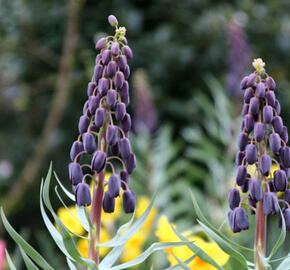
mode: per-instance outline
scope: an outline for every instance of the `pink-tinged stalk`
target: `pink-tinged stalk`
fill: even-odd
[[[6,258],[5,254],[6,242],[4,240],[0,239],[0,270],[3,270],[4,269],[5,259]]]

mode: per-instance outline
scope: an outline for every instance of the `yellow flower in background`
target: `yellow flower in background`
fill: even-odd
[[[146,196],[142,195],[137,198],[136,217],[139,218],[140,218],[149,205],[150,203],[150,199]],[[157,210],[156,207],[153,206],[145,222],[142,227],[143,228],[147,230],[151,230],[152,226],[153,226],[154,220],[157,214]]]
[[[85,231],[80,222],[77,218],[78,218],[78,215],[77,210],[75,206],[70,206],[67,208],[71,211],[69,212],[65,207],[61,207],[57,210],[57,214],[59,218],[62,222],[70,231],[79,235],[81,235],[85,233]]]
[[[229,255],[223,252],[215,242],[209,242],[205,241],[201,238],[196,236],[192,236],[188,238],[190,241],[194,241],[194,244],[200,248],[206,253],[210,256],[219,264],[223,266],[227,263],[229,259]],[[176,242],[181,240],[176,235],[172,229],[170,224],[166,216],[162,216],[158,223],[158,227],[156,233],[157,237],[159,238],[160,242]],[[181,259],[183,262],[195,254],[186,246],[181,246],[163,250],[168,253],[168,259],[171,265],[176,265],[177,261],[172,254],[172,252],[180,259]],[[192,269],[215,270],[216,268],[205,262],[201,258],[197,257],[187,265]]]
[[[77,247],[82,257],[87,258],[88,256],[88,240],[86,239],[81,238],[77,243]],[[100,243],[103,243],[108,241],[111,239],[110,235],[106,229],[102,227],[101,226],[100,237]],[[101,247],[99,250],[101,258],[102,257],[104,257],[108,252],[110,248],[106,247]]]

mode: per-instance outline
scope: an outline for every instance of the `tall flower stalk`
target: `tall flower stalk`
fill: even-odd
[[[242,207],[246,205],[250,208],[250,213],[256,215],[254,247],[255,245],[255,269],[262,270],[264,267],[260,255],[266,257],[266,247],[267,215],[280,215],[279,206],[279,202],[281,204],[287,230],[290,230],[290,210],[289,206],[290,200],[288,182],[290,162],[290,149],[287,145],[288,139],[288,134],[287,127],[283,125],[283,121],[280,116],[280,102],[275,98],[276,84],[274,79],[265,72],[265,63],[260,59],[255,59],[253,63],[255,70],[252,74],[243,78],[241,82],[241,89],[244,90],[244,103],[242,111],[243,120],[238,144],[239,150],[236,156],[237,173],[236,180],[236,187],[230,190],[228,199],[231,210],[228,214],[229,221],[232,231],[236,233],[249,228],[248,216],[246,210]],[[284,199],[278,199],[276,192],[284,192]],[[249,169],[252,164],[255,168],[255,172],[251,176]],[[240,196],[241,192],[244,196]]]
[[[131,128],[131,117],[126,111],[129,101],[129,88],[128,79],[130,75],[130,69],[127,63],[127,59],[131,59],[134,55],[127,43],[125,27],[118,27],[118,22],[115,16],[111,15],[107,18],[111,26],[115,27],[115,35],[104,37],[97,41],[96,48],[99,52],[96,58],[96,62],[93,76],[91,81],[88,85],[87,91],[88,99],[84,105],[83,114],[80,118],[78,126],[79,132],[78,139],[72,144],[70,155],[72,161],[69,165],[69,174],[72,187],[76,197],[76,203],[80,206],[87,206],[91,205],[91,219],[95,229],[91,229],[89,233],[89,243],[88,257],[92,259],[99,265],[99,253],[96,247],[100,240],[101,217],[102,209],[106,212],[110,213],[114,212],[115,206],[115,198],[121,195],[120,189],[123,188],[123,208],[125,213],[130,213],[134,212],[136,203],[134,192],[129,189],[129,178],[136,166],[136,159],[134,153],[132,153],[129,137],[129,132]],[[91,198],[90,188],[86,181],[93,180],[93,197]],[[107,182],[105,180],[105,173],[107,169],[111,170],[112,174]],[[119,174],[116,170],[121,167]],[[109,189],[105,192],[105,186]]]

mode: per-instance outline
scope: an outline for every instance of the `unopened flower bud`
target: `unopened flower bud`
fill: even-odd
[[[268,103],[268,105],[273,106],[275,105],[275,93],[272,91],[268,91],[267,93],[266,91],[265,97]]]
[[[109,125],[106,132],[106,140],[109,145],[115,145],[118,139],[118,130],[117,126],[111,125]]]
[[[249,206],[251,206],[255,208],[256,208],[256,201],[251,198],[250,196],[248,199],[248,202]],[[253,215],[255,214],[255,211],[250,207],[250,214]]]
[[[243,185],[246,180],[247,174],[247,170],[245,166],[240,165],[237,169],[236,180],[237,185],[241,186],[242,185]]]
[[[88,116],[86,116],[84,115],[80,117],[78,128],[79,129],[79,133],[82,134],[86,132],[90,123],[90,120]]]
[[[286,189],[285,193],[284,194],[284,200],[290,204],[290,189]]]
[[[244,193],[247,193],[249,188],[249,181],[247,180],[243,181],[245,182],[239,187],[241,187],[241,191]],[[247,178],[250,178],[250,176],[251,175],[247,174]]]
[[[284,218],[287,232],[288,231],[290,231],[290,208],[286,208],[288,209],[285,209],[283,215],[284,213]]]
[[[121,71],[124,71],[126,67],[127,63],[127,59],[125,55],[120,55],[117,60],[117,63]]]
[[[258,157],[257,149],[255,145],[253,144],[249,144],[246,146],[245,153],[246,159],[249,164],[253,164],[257,161]]]
[[[249,103],[252,97],[254,97],[254,92],[252,88],[247,88],[244,93],[244,101],[245,103]]]
[[[109,213],[113,213],[115,209],[115,198],[110,196],[109,191],[106,191],[104,194],[103,204],[103,208],[104,212]]]
[[[78,154],[84,150],[82,142],[78,141],[74,141],[74,143],[72,145],[70,152],[70,157],[72,161],[73,161]]]
[[[132,174],[133,171],[136,167],[136,158],[135,154],[131,152],[129,156],[123,161],[125,161],[125,165],[128,173],[131,174]]]
[[[94,89],[96,88],[96,84],[93,82],[89,82],[88,84],[87,93],[88,97],[93,95]]]
[[[100,99],[99,93],[97,96],[90,96],[88,102],[89,111],[91,115],[95,114],[96,109],[99,107]]]
[[[99,150],[95,152],[93,157],[92,160],[91,164],[92,170],[94,170],[98,173],[100,173],[102,171],[105,166],[106,162],[106,153],[102,151]]]
[[[112,43],[111,48],[111,53],[114,55],[118,55],[119,53],[120,47],[118,42],[116,41]]]
[[[284,170],[276,170],[274,173],[274,182],[275,190],[278,191],[285,191],[287,189],[288,183],[286,174]]]
[[[110,89],[107,94],[107,105],[111,108],[113,108],[115,105],[117,101],[117,91]]]
[[[115,76],[114,79],[114,83],[116,88],[119,89],[122,87],[125,80],[123,72],[119,71],[118,71]]]
[[[116,120],[119,121],[123,120],[124,117],[126,113],[126,106],[123,102],[119,102],[116,106],[115,115]]]
[[[108,184],[108,190],[111,197],[116,197],[120,195],[121,181],[119,175],[115,174],[112,174],[109,179]]]
[[[258,98],[256,97],[252,97],[249,104],[249,112],[254,115],[258,114],[260,106],[260,102]]]
[[[277,198],[276,193],[272,192],[265,192],[262,202],[263,206],[263,211],[265,215],[269,215],[270,214],[274,215],[278,213],[279,211]]]
[[[108,21],[110,25],[114,27],[118,26],[118,22],[117,18],[113,15],[109,15],[108,17]]]
[[[104,125],[106,118],[106,110],[103,108],[98,108],[95,113],[95,121],[94,119],[96,127],[99,128]]]
[[[124,71],[124,74],[125,80],[129,80],[128,79],[130,76],[130,69],[129,65],[126,65],[126,67]]]
[[[131,152],[131,150],[130,141],[126,138],[122,138],[122,140],[121,138],[119,142],[120,152],[121,154],[124,159],[128,158]]]
[[[246,76],[241,80],[240,85],[240,89],[243,90],[247,88],[247,84],[248,76]]]
[[[259,98],[264,98],[265,96],[265,87],[264,83],[260,82],[262,83],[258,83],[256,86],[256,88],[255,95]]]
[[[109,88],[109,83],[108,79],[104,78],[101,78],[98,83],[98,90],[99,92],[102,96],[106,94]]]
[[[248,217],[246,212],[245,209],[244,209],[240,207],[236,207],[236,208],[228,213],[228,217],[230,226],[233,232],[235,233],[239,232],[243,230],[247,230],[249,227]]]
[[[129,89],[128,83],[129,82],[125,81],[121,89],[120,90],[120,96],[123,103],[127,106],[128,106],[130,102]]]
[[[134,58],[133,57],[133,53],[130,47],[126,45],[123,47],[123,52],[128,59]]]
[[[288,141],[288,130],[286,126],[283,126],[283,130],[281,134],[280,133],[281,138],[285,143],[286,145]]]
[[[246,146],[248,143],[248,135],[245,133],[240,133],[238,141],[238,144],[240,151],[244,151]]]
[[[80,183],[82,181],[83,173],[80,164],[75,162],[73,162],[69,164],[69,178],[71,182],[72,185],[76,185]]]
[[[274,105],[274,108],[277,114],[279,115],[281,111],[281,107],[279,102],[276,98]]]
[[[250,179],[249,182],[249,186],[250,194],[251,198],[257,202],[257,201],[261,201],[262,200],[262,196],[263,196],[261,184],[259,180],[255,179]]]
[[[96,82],[102,77],[103,71],[103,66],[101,64],[97,64],[95,67],[94,72],[94,78]]]
[[[271,171],[272,161],[270,156],[265,154],[263,154],[262,156],[261,154],[260,161],[260,170],[262,174],[262,175],[267,176],[269,175]]]
[[[122,170],[120,173],[120,179],[126,183],[127,185],[128,187],[130,183],[130,177],[127,171],[126,170]],[[124,190],[126,189],[126,185],[122,182],[121,181],[121,186]]]
[[[273,110],[271,106],[268,105],[264,107],[263,110],[263,120],[266,121],[264,122],[268,124],[272,122],[273,118]]]
[[[109,77],[113,77],[116,73],[117,69],[117,63],[114,61],[110,61],[106,69],[106,72]]]
[[[82,135],[83,144],[84,146],[84,150],[89,154],[93,154],[96,149],[96,143],[95,138],[93,134],[87,132]]]
[[[228,201],[229,205],[232,210],[236,207],[238,207],[240,202],[240,194],[238,189],[234,188],[230,190],[228,196]]]
[[[247,87],[250,87],[254,85],[257,77],[255,73],[253,73],[249,75],[247,81]]]
[[[243,160],[245,156],[244,152],[240,151],[238,151],[236,155],[235,162],[236,166],[237,166],[241,165]]]
[[[121,122],[121,127],[125,133],[129,131],[131,128],[131,118],[129,114],[127,112]]]
[[[135,209],[136,205],[136,201],[134,192],[131,190],[125,190],[123,193],[123,198],[122,196],[123,202],[123,208],[125,213],[133,213]]]
[[[268,77],[266,80],[266,84],[269,89],[271,90],[275,90],[276,86],[276,84],[273,78],[272,77]]]
[[[97,41],[96,45],[96,49],[98,50],[101,50],[105,48],[106,46],[106,38],[101,38]]]
[[[272,125],[276,133],[281,134],[282,134],[283,130],[283,122],[281,117],[279,116],[275,116],[272,121]]]
[[[248,114],[249,110],[249,104],[244,104],[242,108],[242,115],[243,117]]]
[[[120,149],[118,141],[115,145],[111,145],[110,148],[112,155],[117,156],[120,154]]]
[[[273,153],[278,153],[281,147],[281,139],[278,133],[272,133],[271,135],[270,133],[269,140],[269,144],[271,149]]]
[[[269,187],[270,192],[276,192],[275,186],[274,185],[274,181],[272,180],[268,181],[267,183]]]
[[[109,62],[111,58],[111,51],[107,49],[103,51],[101,60],[104,65],[107,65]]]
[[[287,146],[283,147],[281,147],[280,152],[280,157],[283,165],[287,168],[289,168],[290,166],[290,148]]]
[[[261,142],[263,139],[265,135],[265,127],[264,123],[257,122],[255,125],[254,130],[254,135],[255,139],[257,142]]]
[[[89,206],[91,203],[91,193],[89,185],[85,183],[79,183],[76,188],[75,194],[76,200],[77,205],[80,206]]]
[[[243,120],[244,126],[245,128],[248,133],[252,131],[254,128],[254,119],[252,115],[247,114],[244,118],[244,122]]]

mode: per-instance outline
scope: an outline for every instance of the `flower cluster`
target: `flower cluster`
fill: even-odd
[[[69,165],[69,176],[76,198],[76,203],[81,206],[87,206],[91,204],[91,197],[90,188],[85,179],[92,179],[99,185],[108,185],[108,189],[105,193],[103,199],[103,210],[110,213],[114,212],[115,206],[115,198],[119,196],[121,187],[124,189],[123,196],[123,208],[126,213],[130,213],[134,211],[135,207],[135,195],[133,191],[129,189],[129,178],[136,166],[136,160],[135,155],[131,150],[129,138],[129,132],[131,128],[131,117],[126,111],[129,101],[129,88],[128,79],[130,75],[130,70],[127,60],[132,58],[133,54],[130,48],[127,44],[127,40],[125,36],[126,30],[124,27],[118,27],[118,22],[115,16],[110,15],[108,19],[109,23],[116,29],[114,36],[109,36],[99,39],[96,44],[96,48],[99,52],[97,56],[92,80],[88,85],[87,91],[88,99],[84,105],[83,114],[80,118],[78,126],[79,132],[78,138],[72,145],[70,153],[71,162]],[[108,181],[98,183],[98,176],[105,173],[107,165],[111,167],[112,173]],[[122,170],[117,174],[112,160],[119,161],[122,166]]]
[[[252,74],[243,78],[240,85],[242,90],[244,90],[244,103],[242,111],[243,119],[238,144],[239,150],[236,156],[237,173],[236,176],[236,184],[240,188],[234,188],[229,191],[228,200],[231,210],[228,215],[230,225],[233,232],[237,232],[248,229],[249,225],[247,213],[242,206],[244,200],[247,200],[251,214],[255,214],[257,203],[261,201],[264,215],[274,214],[279,214],[279,202],[282,203],[284,216],[287,230],[290,230],[290,191],[288,188],[288,182],[290,162],[290,149],[287,145],[288,139],[288,134],[287,127],[283,125],[283,121],[280,116],[280,104],[275,95],[276,84],[273,78],[266,73],[264,68],[265,64],[261,59],[255,59],[253,63],[255,70]],[[252,176],[249,172],[249,166],[255,165],[255,171]],[[278,199],[277,192],[284,192],[284,199]],[[271,175],[271,171],[275,164],[276,170]],[[244,193],[245,197],[241,197],[240,193]]]

